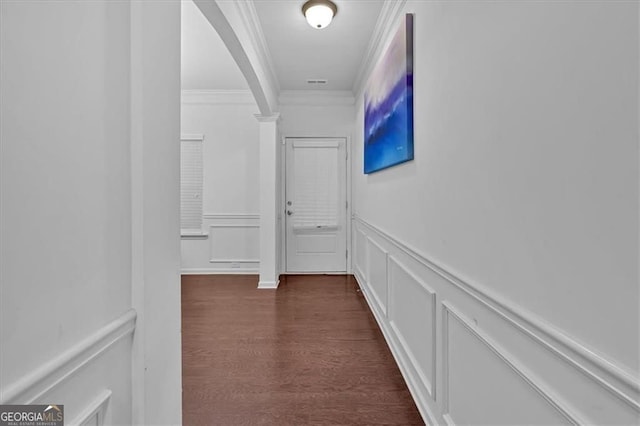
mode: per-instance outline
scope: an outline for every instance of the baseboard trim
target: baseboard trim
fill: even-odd
[[[385,319],[384,315],[378,308],[370,288],[359,274],[355,274],[354,276],[364,296],[370,311],[372,312],[399,369],[414,401],[422,417],[426,424],[433,425],[439,424],[428,405],[427,401],[428,397],[423,394],[416,382],[408,366],[409,360],[405,360],[403,353],[403,349],[399,346],[394,337],[394,333]]]
[[[91,362],[127,336],[132,335],[135,329],[137,313],[133,308],[122,315],[94,332],[89,336],[61,354],[47,362],[7,387],[0,396],[0,404],[29,404],[62,382],[75,375],[83,367]]]
[[[280,280],[276,281],[259,281],[258,285],[258,289],[277,289],[279,285],[280,281]]]
[[[256,268],[229,268],[225,269],[221,268],[213,269],[207,269],[190,268],[181,270],[181,275],[251,275],[258,274],[259,270]]]

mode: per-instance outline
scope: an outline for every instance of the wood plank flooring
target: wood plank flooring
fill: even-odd
[[[257,290],[257,276],[182,276],[183,397],[183,425],[424,425],[378,326],[352,276],[284,276],[278,290]]]

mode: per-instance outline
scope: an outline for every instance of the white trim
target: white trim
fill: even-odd
[[[559,403],[559,398],[551,393],[551,391],[545,388],[533,378],[531,373],[517,361],[485,334],[476,327],[463,315],[459,312],[448,302],[443,302],[442,305],[443,314],[448,318],[444,321],[443,336],[447,336],[448,342],[449,322],[449,315],[453,318],[466,329],[480,342],[526,383],[554,409],[559,414],[572,425],[577,425],[588,424],[584,420],[580,419],[566,407]],[[448,408],[450,404],[448,392],[443,395],[444,399],[443,404],[448,409],[442,414],[451,418]],[[449,390],[448,381],[448,367],[447,374],[443,375],[443,379],[446,384],[445,388]],[[446,351],[442,354],[448,357],[448,345]]]
[[[211,224],[210,223],[209,228],[258,228],[261,226],[258,224]]]
[[[74,426],[76,425],[81,426],[85,425],[89,421],[97,417],[98,423],[96,423],[100,426],[104,425],[104,417],[112,394],[112,390],[105,390],[100,393],[96,399],[91,403],[78,415],[71,421],[69,422],[69,426]]]
[[[183,268],[181,271],[181,275],[256,275],[257,279],[259,271],[258,268],[214,268]]]
[[[258,284],[258,289],[277,289],[279,285],[280,281],[278,280],[277,282],[269,281],[260,281]]]
[[[203,218],[209,220],[259,220],[261,215],[257,214],[213,214],[209,213],[203,215]]]
[[[377,291],[372,285],[371,288],[371,292],[379,308],[383,314],[385,318],[388,318],[389,289],[389,283],[388,276],[389,270],[388,266],[389,253],[383,247],[367,236],[366,240],[368,245],[374,247],[384,256],[385,260],[385,293],[386,303],[383,304]],[[368,279],[367,283],[369,284],[372,276],[371,271],[371,266],[372,264],[371,259],[367,259],[367,265],[368,269],[367,274]],[[371,257],[372,251],[368,249],[367,254]]]
[[[395,29],[394,23],[398,20],[407,0],[385,0],[379,15],[368,46],[362,62],[359,67],[352,91],[358,100],[360,98],[372,69],[381,53],[382,49],[387,41],[391,31]]]
[[[275,122],[277,123],[280,119],[280,113],[273,113],[271,114],[254,114],[254,116],[258,122],[263,123]]]
[[[131,303],[136,312],[136,328],[132,346],[131,375],[131,389],[132,393],[131,402],[131,424],[145,424],[146,391],[145,386],[145,336],[146,332],[145,315],[145,270],[144,266],[145,252],[144,235],[145,213],[145,191],[147,187],[145,180],[144,162],[145,152],[144,124],[145,118],[143,80],[144,82],[143,61],[144,38],[143,33],[144,11],[142,2],[130,2],[130,74],[129,78],[130,92],[130,160],[131,186],[130,200],[131,206]]]
[[[252,263],[260,263],[259,259],[210,259],[209,262],[214,264],[219,263],[239,263],[243,264]]]
[[[132,335],[136,325],[136,312],[133,308],[96,331],[89,336],[56,357],[50,360],[15,382],[7,386],[0,397],[0,404],[29,404],[62,382],[76,374],[79,370],[126,337]]]
[[[621,401],[628,405],[636,411],[640,413],[640,403],[632,396],[640,392],[640,380],[620,366],[598,354],[592,349],[580,344],[564,333],[517,305],[506,300],[480,285],[458,277],[447,269],[373,225],[358,216],[354,215],[352,219],[387,240],[415,260],[443,278],[468,295],[507,321],[522,333],[541,345],[554,355],[577,370],[590,379],[607,390]],[[583,365],[571,357],[567,353],[576,355],[588,365]]]
[[[184,105],[256,105],[256,102],[252,93],[250,90],[181,90],[181,103]]]
[[[246,49],[258,51],[259,50],[257,46],[252,45],[251,40],[245,44],[239,39],[238,32],[239,28],[232,26],[226,15],[222,10],[218,2],[207,0],[194,0],[194,2],[216,31],[229,51],[244,76],[255,99],[258,108],[262,114],[268,115],[277,109],[276,90],[272,85],[265,84],[259,79],[258,74],[261,71],[268,72],[258,68],[262,64],[252,62]],[[246,29],[243,21],[241,25],[236,25],[236,27],[242,26]],[[226,12],[231,12],[228,8]],[[239,10],[235,9],[240,15]]]
[[[203,142],[205,137],[204,134],[181,134],[180,140],[183,141],[198,141]]]
[[[253,0],[244,0],[246,1],[235,2],[236,6],[245,28],[251,39],[252,44],[255,49],[261,67],[264,71],[269,84],[277,94],[280,90],[280,85],[270,51],[254,4]]]
[[[310,90],[282,90],[278,99],[280,105],[299,105],[320,106],[343,105],[355,105],[355,98],[353,92],[349,91],[332,91]]]

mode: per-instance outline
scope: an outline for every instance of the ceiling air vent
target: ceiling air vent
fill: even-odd
[[[309,84],[316,85],[322,85],[327,84],[327,80],[325,79],[307,79],[307,83]]]

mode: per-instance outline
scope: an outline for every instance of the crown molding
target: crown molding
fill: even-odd
[[[280,92],[279,103],[281,106],[286,105],[308,105],[312,106],[335,105],[355,105],[355,97],[351,91],[333,91],[311,90],[284,90]]]
[[[276,93],[280,93],[280,86],[275,67],[255,6],[254,0],[247,0],[243,1],[235,2],[238,12],[255,48],[260,63],[265,72],[269,85],[274,88]]]
[[[379,15],[369,44],[358,71],[352,90],[357,100],[361,97],[366,83],[374,65],[391,33],[394,28],[394,23],[397,22],[406,3],[406,0],[385,0]]]
[[[206,104],[213,105],[217,104],[240,105],[256,105],[255,98],[250,90],[181,90],[181,103],[186,105],[195,104]]]

